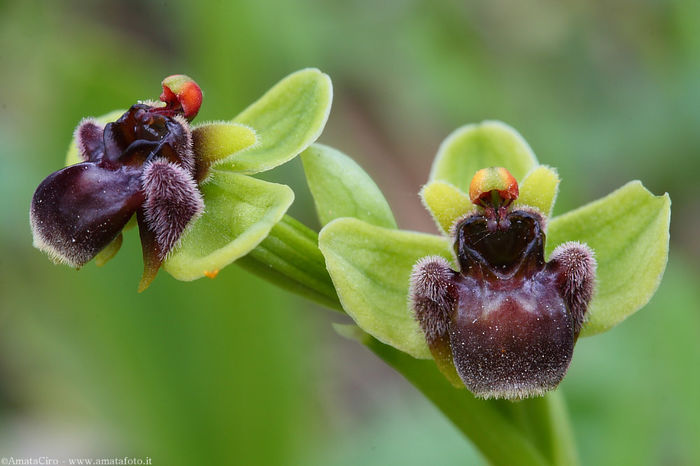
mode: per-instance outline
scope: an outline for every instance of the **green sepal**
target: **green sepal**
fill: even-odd
[[[471,202],[468,195],[446,181],[434,180],[425,185],[421,190],[419,194],[423,203],[434,219],[441,232],[449,234],[452,226],[456,220],[476,208]]]
[[[560,179],[556,170],[547,166],[541,165],[536,167],[528,173],[519,185],[519,198],[513,203],[517,206],[529,206],[537,209],[548,217],[551,215],[558,191]]]
[[[454,358],[451,345],[449,332],[438,337],[432,342],[427,345],[437,366],[440,371],[455,388],[461,389],[466,388],[456,369],[454,362]]]
[[[371,224],[389,228],[396,228],[396,222],[390,208],[381,191],[365,171],[353,160],[336,149],[318,144],[314,144],[302,153],[301,157],[308,185],[313,196],[319,220],[322,226],[337,218],[346,217],[351,217],[366,221]]]
[[[293,201],[295,195],[288,186],[267,182],[243,175],[233,173],[213,171],[210,181],[200,187],[204,200],[205,212],[186,229],[179,246],[172,251],[163,265],[165,270],[177,279],[187,281],[196,279],[206,275],[214,275],[222,268],[251,251],[267,236],[273,226],[280,221]]]
[[[445,139],[439,149],[433,164],[429,180],[440,180],[448,182],[463,191],[467,192],[473,176],[480,169],[490,167],[504,167],[519,181],[537,164],[537,159],[528,144],[518,132],[506,124],[496,121],[486,121],[481,123],[464,126],[456,130]]]
[[[75,134],[70,143],[65,160],[65,166],[68,166],[83,162],[79,154],[76,141]],[[94,120],[98,123],[103,124],[113,122],[120,118],[125,112],[125,110],[115,110],[108,113],[91,119]]]
[[[318,138],[324,127],[330,111],[332,99],[332,85],[329,77],[317,69],[309,68],[291,74],[278,83],[263,96],[235,118],[233,122],[251,127],[256,131],[258,142],[254,146],[219,161],[215,166],[218,170],[250,174],[269,170],[288,161],[300,153]]]
[[[378,227],[363,221],[351,218],[341,218],[331,222],[322,229],[319,235],[319,246],[325,258],[327,268],[344,309],[363,330],[381,341],[418,358],[431,358],[423,333],[419,328],[408,302],[409,281],[412,268],[419,258],[431,255],[440,255],[451,261],[453,257],[449,242],[445,237]]]
[[[605,197],[551,220],[548,229],[547,250],[548,254],[560,243],[573,240],[588,244],[594,251],[597,259],[596,289],[588,311],[588,322],[584,325],[581,336],[589,336],[608,330],[641,308],[649,301],[659,285],[667,263],[669,242],[670,200],[668,194],[656,196],[651,193],[637,180],[627,184]]]
[[[95,256],[95,262],[98,267],[102,267],[116,255],[120,249],[122,245],[123,241],[123,236],[121,232],[118,236]]]

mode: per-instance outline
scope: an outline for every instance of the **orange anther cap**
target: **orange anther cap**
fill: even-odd
[[[492,204],[492,192],[496,191],[504,204],[509,204],[517,198],[519,194],[518,183],[511,173],[506,169],[502,167],[492,167],[478,170],[472,180],[470,185],[469,192],[470,199],[474,204],[483,206]]]

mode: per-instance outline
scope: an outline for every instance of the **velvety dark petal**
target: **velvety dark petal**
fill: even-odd
[[[159,157],[146,165],[141,179],[145,200],[143,208],[138,211],[137,218],[142,246],[144,269],[137,291],[141,292],[148,288],[156,276],[169,251],[176,245],[188,224],[202,213],[204,206],[202,197],[193,178],[195,164],[192,146],[192,137],[186,120],[180,116],[176,116],[171,120],[166,120],[153,126],[138,129],[133,136],[128,133],[122,133],[123,140],[127,140],[131,137],[143,138],[132,141],[130,145],[120,156],[120,163],[144,162]],[[129,117],[136,120],[145,118],[143,113],[134,113]],[[152,144],[148,138],[163,137]],[[156,115],[155,120],[163,117]]]
[[[56,261],[80,266],[103,251],[97,258],[98,264],[103,264],[116,254],[121,244],[120,231],[139,208],[144,207],[139,214],[146,261],[146,271],[143,283],[150,283],[165,257],[179,239],[187,224],[203,210],[202,197],[193,179],[195,168],[192,137],[188,122],[182,115],[183,109],[179,103],[175,106],[140,103],[133,106],[115,120],[103,125],[92,119],[83,120],[75,132],[74,159],[81,158],[85,161],[60,171],[47,178],[36,191],[31,209],[31,220],[36,246],[45,251]]]
[[[586,244],[572,241],[560,245],[553,251],[548,269],[554,271],[560,292],[571,312],[574,323],[574,333],[577,338],[586,317],[587,309],[593,294],[596,267],[596,263],[593,252]]]
[[[204,205],[201,194],[190,173],[180,166],[162,159],[157,159],[145,167],[142,180],[146,200],[143,207],[146,221],[150,230],[154,233],[163,259],[178,241],[187,225],[203,211]]]
[[[48,253],[54,261],[67,263],[75,267],[81,266],[90,260],[117,237],[126,223],[143,201],[139,172],[126,167],[115,170],[104,169],[91,162],[83,162],[63,169],[47,177],[35,191],[30,210],[30,218],[36,247]]]
[[[90,118],[82,120],[76,129],[74,135],[79,154],[82,160],[96,162],[100,160],[104,153],[103,135],[104,129],[104,125],[98,123],[95,119]]]
[[[516,210],[509,214],[497,229],[489,229],[487,217],[479,214],[470,216],[457,225],[455,247],[462,271],[454,282],[457,292],[457,305],[449,323],[450,344],[457,371],[467,387],[478,397],[515,399],[540,395],[557,386],[564,376],[570,363],[575,340],[575,322],[570,304],[562,290],[562,277],[573,275],[572,268],[581,273],[580,261],[562,263],[554,267],[545,267],[543,221],[538,211]]]
[[[450,345],[449,331],[450,321],[454,313],[457,300],[455,281],[458,274],[451,269],[446,259],[440,256],[430,256],[420,259],[413,268],[410,289],[411,305],[416,319],[426,338],[426,342],[439,369],[456,386],[463,386],[454,366],[452,353]]]
[[[450,336],[455,365],[467,388],[479,397],[516,399],[542,394],[558,385],[570,364],[574,343],[573,321],[552,280],[547,277],[507,289],[487,284],[469,277],[461,277],[459,284],[459,307],[450,327]]]

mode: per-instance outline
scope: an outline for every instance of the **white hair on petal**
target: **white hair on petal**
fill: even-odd
[[[157,159],[147,165],[143,174],[142,183],[146,198],[144,205],[145,218],[149,227],[154,233],[162,252],[163,258],[175,247],[188,224],[199,216],[203,212],[204,206],[203,199],[191,174],[186,171],[182,166],[162,159]]]

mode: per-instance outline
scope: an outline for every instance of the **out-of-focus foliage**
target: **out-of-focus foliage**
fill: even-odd
[[[563,389],[570,406],[583,464],[691,464],[700,462],[700,421],[699,270],[700,189],[696,181],[700,168],[700,4],[696,0],[599,2],[539,0],[336,2],[323,0],[202,2],[77,1],[49,2],[0,1],[0,431],[0,456],[9,449],[48,455],[57,450],[81,456],[148,455],[158,464],[385,464],[397,459],[404,464],[449,463],[476,458],[452,428],[406,385],[374,363],[371,355],[336,339],[323,313],[230,266],[215,279],[180,284],[163,273],[146,293],[136,296],[132,286],[141,269],[136,233],[126,233],[123,252],[101,269],[89,265],[79,272],[51,265],[31,244],[27,211],[33,190],[43,177],[60,167],[74,127],[83,116],[100,114],[158,94],[160,80],[171,73],[187,73],[205,89],[201,121],[230,119],[285,74],[312,65],[332,76],[336,93],[328,127],[321,139],[357,159],[386,194],[401,227],[436,232],[416,194],[426,179],[439,142],[453,129],[469,122],[498,118],[519,129],[543,163],[557,168],[562,181],[555,215],[604,195],[629,180],[639,178],[656,195],[668,190],[674,202],[669,268],[657,294],[645,309],[606,335],[581,340]],[[313,206],[303,184],[301,162],[293,161],[265,177],[293,185],[297,194],[293,214],[312,224]]]

